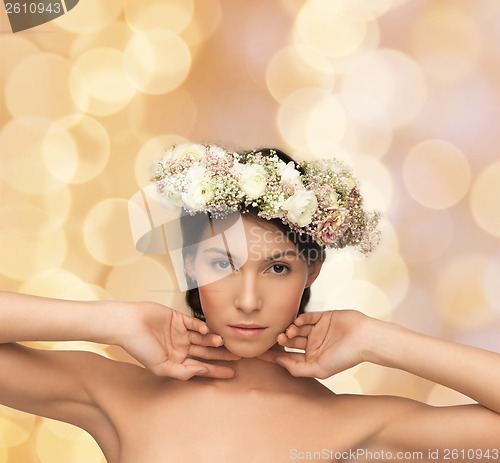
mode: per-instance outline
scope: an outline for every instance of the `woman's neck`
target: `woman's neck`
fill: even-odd
[[[311,378],[298,378],[294,377],[284,368],[277,364],[268,362],[257,358],[242,358],[238,360],[229,362],[215,361],[209,363],[225,365],[229,366],[236,371],[236,376],[230,379],[221,379],[199,378],[208,381],[216,387],[222,389],[229,391],[242,392],[254,391],[271,392],[281,391],[298,392],[306,386],[311,388],[311,382],[321,385],[317,381]]]

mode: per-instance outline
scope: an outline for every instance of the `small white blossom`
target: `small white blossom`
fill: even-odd
[[[300,188],[303,187],[302,181],[300,176],[300,172],[296,169],[294,164],[291,160],[289,163],[285,165],[281,172],[281,181],[288,183]]]

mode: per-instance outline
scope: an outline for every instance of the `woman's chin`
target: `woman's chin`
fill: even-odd
[[[275,344],[269,345],[246,343],[226,342],[224,345],[228,351],[243,358],[254,358],[259,356],[271,348]]]

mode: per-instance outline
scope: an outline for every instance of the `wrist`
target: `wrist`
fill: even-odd
[[[362,356],[364,361],[383,366],[390,367],[397,367],[397,362],[398,344],[400,347],[401,337],[405,329],[398,325],[393,323],[367,317],[364,324],[363,330],[364,336],[363,335],[364,342],[362,352]]]
[[[91,325],[91,330],[89,334],[89,341],[103,344],[123,346],[124,342],[130,335],[131,328],[134,322],[134,318],[138,312],[134,307],[139,303],[135,303],[120,301],[100,301],[95,307],[93,322]]]

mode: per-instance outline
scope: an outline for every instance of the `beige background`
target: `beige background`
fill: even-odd
[[[196,0],[156,1],[82,0],[72,11],[55,21],[24,32],[11,34],[3,6],[1,20],[1,107],[0,285],[1,289],[68,299],[153,299],[182,309],[182,296],[172,291],[173,283],[165,258],[140,255],[134,250],[128,225],[127,200],[148,181],[151,164],[169,145],[187,140],[220,144],[233,148],[280,147],[299,159],[335,156],[352,165],[363,184],[368,206],[384,212],[383,240],[378,251],[366,261],[346,251],[330,256],[320,281],[313,286],[313,309],[351,307],[444,338],[499,351],[500,292],[500,153],[500,3],[496,0],[460,0],[272,1]],[[69,426],[0,407],[0,463],[97,463],[104,460],[89,435]],[[431,403],[448,404],[465,400],[452,392],[409,375],[367,365],[326,381],[336,391],[401,394]],[[83,348],[125,360],[118,349],[77,343],[67,345],[44,343],[42,348]]]

